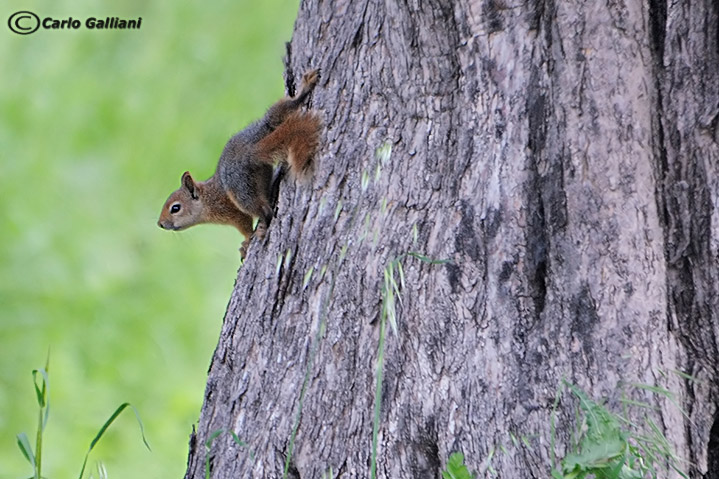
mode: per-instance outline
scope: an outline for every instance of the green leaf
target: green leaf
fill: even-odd
[[[442,473],[443,479],[472,479],[475,477],[469,471],[464,463],[464,455],[460,452],[455,452],[450,455],[446,468]]]
[[[23,455],[27,460],[34,468],[36,467],[35,458],[30,444],[27,436],[24,432],[17,435],[17,443]]]
[[[551,474],[554,479],[564,479],[565,477],[564,475],[557,470],[556,469],[552,469]]]
[[[35,390],[36,394],[37,402],[40,407],[45,407],[48,393],[49,385],[49,378],[46,369],[40,369],[38,370],[33,370],[32,373]],[[43,381],[41,387],[37,384],[37,375],[41,373]]]
[[[624,450],[626,446],[625,442],[618,438],[605,438],[600,442],[592,442],[586,441],[582,443],[581,452],[567,454],[563,462],[564,472],[573,471],[576,467],[583,471],[599,468],[610,467],[615,465],[618,458],[623,457]]]

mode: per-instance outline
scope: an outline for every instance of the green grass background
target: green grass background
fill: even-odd
[[[46,430],[43,474],[50,478],[77,477],[85,451],[98,429],[121,402],[131,401],[140,411],[152,452],[144,448],[132,413],[124,413],[92,453],[89,466],[101,460],[111,478],[150,478],[183,477],[189,433],[199,414],[208,367],[239,264],[240,234],[227,227],[203,226],[180,233],[163,232],[155,225],[161,206],[187,168],[200,180],[212,175],[224,142],[283,94],[281,59],[297,12],[298,0],[187,2],[100,2],[60,0],[32,2],[5,0],[0,8],[0,311],[0,479],[29,477],[31,470],[15,445],[15,435],[24,430],[33,439],[37,413],[30,371],[43,366],[50,347],[50,419]],[[29,36],[14,35],[7,27],[7,17],[19,10],[32,10],[41,17],[85,19],[89,16],[143,17],[140,31],[41,30]]]

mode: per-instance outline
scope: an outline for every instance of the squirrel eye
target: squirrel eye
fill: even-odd
[[[174,214],[177,213],[181,210],[181,206],[180,203],[174,203],[170,208],[170,213]]]

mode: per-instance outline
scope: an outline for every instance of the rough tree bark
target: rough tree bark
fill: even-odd
[[[715,1],[528,1],[329,1],[303,0],[286,60],[286,81],[291,92],[305,68],[321,67],[323,77],[311,101],[327,125],[312,179],[303,183],[288,178],[282,183],[276,216],[264,242],[254,241],[240,270],[211,367],[197,435],[191,441],[187,478],[204,478],[207,439],[217,430],[231,431],[248,444],[240,447],[229,434],[220,434],[211,443],[212,478],[281,477],[288,456],[289,477],[318,478],[331,469],[335,477],[369,477],[384,268],[402,253],[413,251],[451,262],[435,266],[406,257],[397,334],[386,333],[378,449],[378,478],[438,477],[451,451],[462,451],[470,467],[484,474],[490,451],[514,437],[530,437],[530,447],[521,445],[494,456],[491,464],[499,478],[549,477],[550,463],[550,416],[559,381],[563,376],[595,397],[616,401],[622,384],[636,382],[664,387],[675,393],[688,418],[669,402],[650,395],[639,398],[656,404],[655,418],[694,478],[719,478],[718,374],[719,370],[719,171],[719,8]],[[571,421],[558,421],[556,453],[564,453]],[[386,143],[393,147],[388,159],[377,158],[376,150]],[[559,415],[571,420],[572,410],[561,403]],[[683,371],[699,381],[688,380],[672,371]]]

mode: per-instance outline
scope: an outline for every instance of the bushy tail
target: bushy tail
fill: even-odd
[[[276,161],[282,161],[288,163],[293,173],[300,174],[306,169],[319,144],[322,122],[318,114],[310,111],[296,111],[287,116],[281,124],[271,133],[258,142],[256,146],[259,159],[265,162],[272,163]]]

